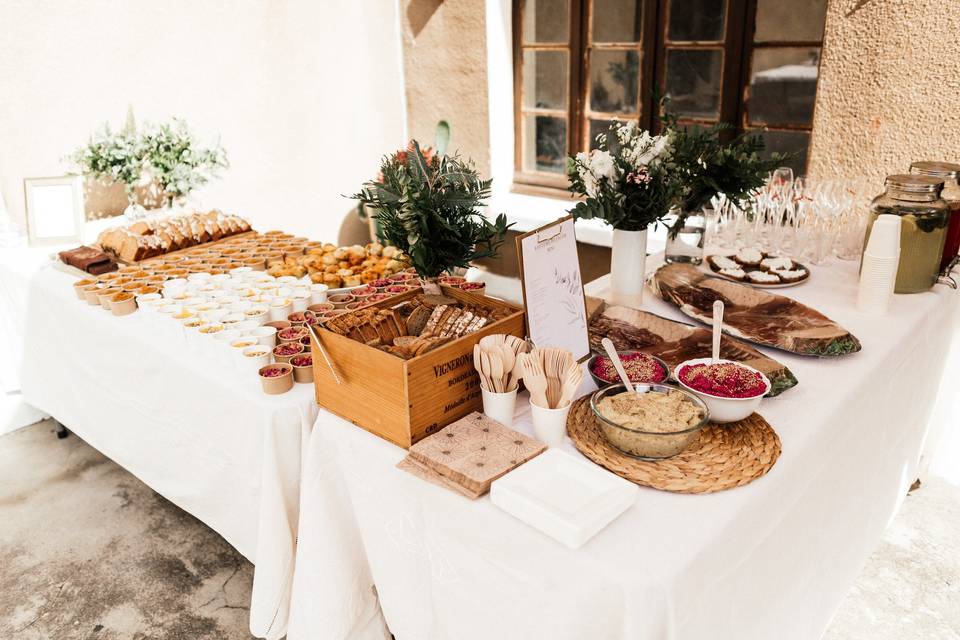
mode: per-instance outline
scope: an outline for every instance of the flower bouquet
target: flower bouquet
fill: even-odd
[[[571,192],[586,198],[572,209],[573,217],[580,219],[601,219],[614,228],[611,261],[611,285],[613,302],[637,307],[642,300],[647,228],[667,215],[680,196],[682,188],[673,158],[673,131],[668,129],[660,136],[641,129],[633,122],[612,124],[609,135],[601,133],[597,138],[598,148],[587,154],[582,152],[567,160]]]

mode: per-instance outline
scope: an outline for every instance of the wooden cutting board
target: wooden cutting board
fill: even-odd
[[[856,337],[822,314],[790,298],[705,274],[690,264],[670,264],[660,268],[650,279],[649,284],[654,293],[664,300],[676,304],[683,313],[709,325],[712,317],[712,306],[715,300],[721,300],[725,303],[723,331],[729,335],[758,344],[773,347],[801,355],[828,357],[844,355],[860,351],[861,345]]]
[[[685,360],[711,356],[712,336],[709,330],[667,319],[654,314],[623,306],[607,305],[601,300],[588,297],[590,344],[595,351],[602,353],[601,339],[608,336],[618,350],[638,350],[660,358],[672,369]],[[770,379],[771,389],[767,396],[775,396],[796,385],[798,381],[788,368],[776,360],[769,358],[750,346],[724,335],[721,339],[721,357],[743,363],[762,372]]]
[[[441,476],[438,483],[454,488],[464,495],[475,498],[487,493],[494,480],[546,450],[546,445],[505,426],[478,412],[474,412],[411,446],[408,455],[397,467],[414,473],[409,463],[419,467],[421,478],[424,472]]]

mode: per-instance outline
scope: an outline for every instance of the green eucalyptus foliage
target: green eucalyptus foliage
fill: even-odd
[[[462,160],[456,155],[444,155],[423,148],[414,139],[408,149],[383,158],[379,178],[364,184],[360,192],[351,196],[372,211],[385,241],[399,248],[405,253],[420,276],[433,279],[456,267],[466,268],[473,259],[496,256],[509,226],[503,213],[491,223],[477,210],[490,195],[491,180],[481,180],[472,163]]]

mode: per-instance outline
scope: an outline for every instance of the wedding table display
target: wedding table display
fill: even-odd
[[[725,335],[721,344],[732,363],[763,370],[770,383],[738,369],[701,370],[697,359],[710,355],[710,331],[678,322],[682,312],[671,303],[652,296],[642,311],[601,304],[591,312],[591,344],[608,334],[623,342],[616,345],[659,357],[695,393],[760,394],[777,386],[776,370],[793,381],[746,419],[726,424],[692,424],[695,440],[663,460],[640,459],[615,447],[592,405],[625,392],[620,384],[605,385],[597,398],[592,378],[582,383],[566,419],[569,438],[491,483],[491,491],[556,450],[623,477],[641,488],[624,511],[581,541],[570,535],[574,513],[585,515],[588,480],[572,480],[574,471],[551,471],[523,484],[524,507],[499,509],[498,500],[481,497],[471,501],[395,467],[410,454],[324,411],[320,415],[305,466],[296,573],[288,638],[295,640],[326,634],[338,637],[373,638],[404,637],[694,638],[699,637],[818,637],[903,495],[916,469],[929,409],[956,300],[946,290],[896,298],[889,322],[878,324],[855,309],[856,263],[842,262],[811,268],[810,284],[796,289],[796,305],[823,310],[856,333],[863,350],[844,358],[809,358],[783,351],[773,360]],[[533,435],[533,405],[522,391],[511,422],[514,431]],[[661,391],[664,401],[640,408],[677,420],[675,381]],[[698,337],[670,358],[670,346],[693,335]],[[735,321],[736,304],[728,304],[722,324]],[[871,375],[876,369],[888,372],[880,381]],[[443,443],[445,429],[429,437]],[[539,488],[564,487],[547,495]],[[905,390],[901,379],[918,381]],[[656,382],[638,385],[648,393]],[[710,320],[709,304],[700,316]]]
[[[650,278],[651,290],[660,298],[676,305],[685,315],[709,323],[709,311],[714,300],[722,300],[727,309],[724,321],[724,332],[752,342],[803,355],[820,356],[841,356],[860,351],[860,340],[819,312],[792,299],[738,283],[707,275],[690,264],[670,264],[658,269]]]
[[[392,298],[394,286],[410,290],[417,276],[403,271],[396,251],[374,242],[365,247],[332,247],[278,231],[262,234],[248,231],[140,260],[110,273],[81,275],[74,267],[50,262],[32,278],[26,311],[22,388],[25,401],[49,414],[160,493],[213,528],[256,565],[250,616],[250,631],[259,637],[278,638],[285,634],[293,566],[301,457],[316,414],[308,325],[348,311],[347,305]],[[381,280],[333,294],[348,298],[335,304],[328,284],[314,282],[324,271],[274,277],[267,266],[287,268],[298,257],[323,259],[327,254],[345,258],[325,267],[374,269]],[[143,237],[165,233],[155,220],[143,220],[126,225],[144,230]],[[293,354],[282,355],[276,350],[292,348]],[[270,375],[277,368],[287,375]]]

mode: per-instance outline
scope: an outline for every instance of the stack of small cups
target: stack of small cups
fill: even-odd
[[[900,239],[901,219],[895,215],[884,214],[879,216],[874,223],[870,232],[870,237],[862,258],[857,301],[857,308],[862,312],[875,315],[884,315],[887,311],[895,286],[900,256]]]

